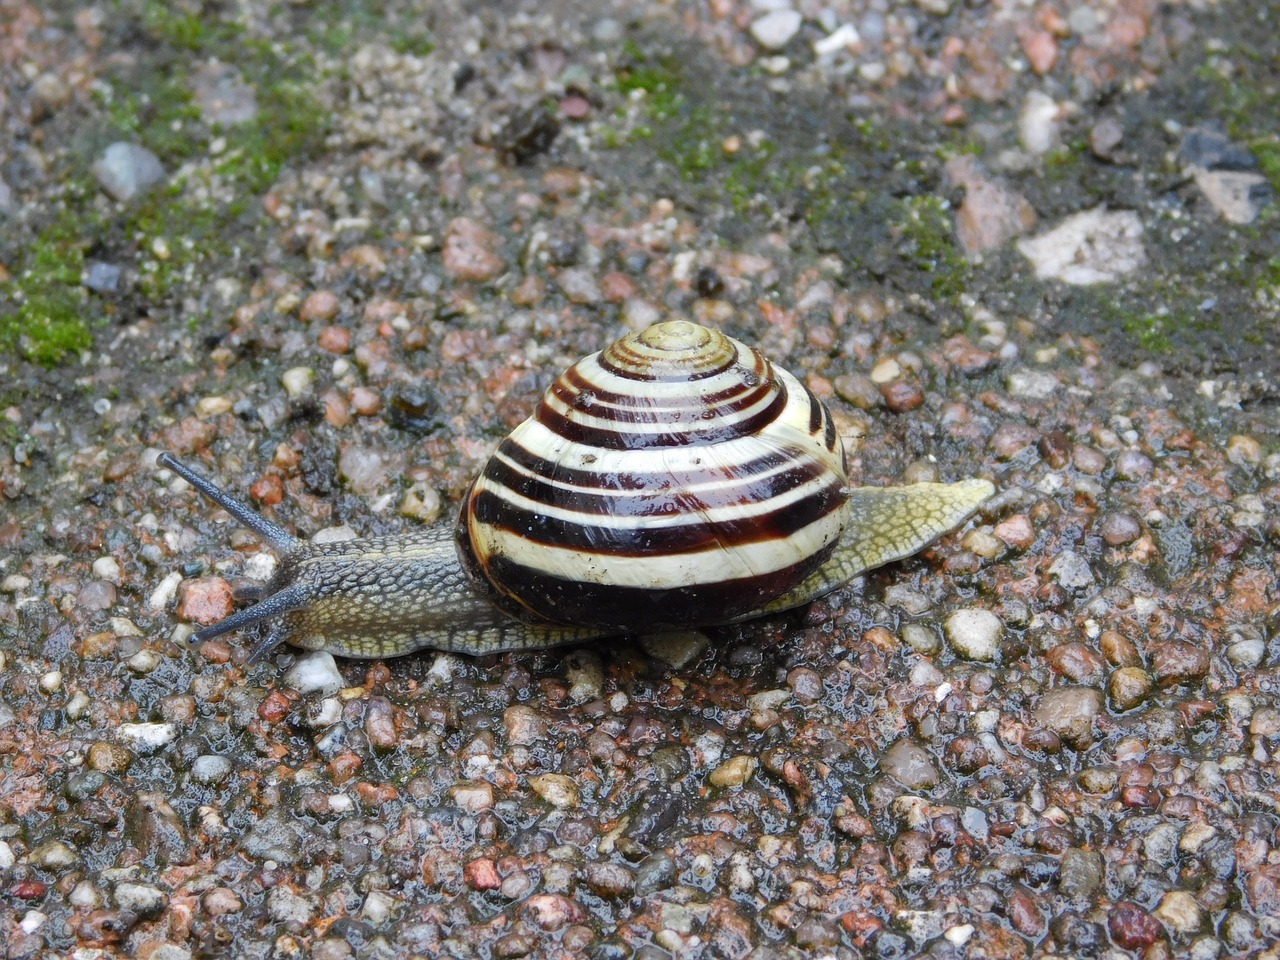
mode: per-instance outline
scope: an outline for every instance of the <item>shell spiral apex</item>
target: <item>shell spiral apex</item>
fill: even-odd
[[[796,379],[741,342],[687,321],[669,321],[630,335],[574,365],[553,383],[531,417],[507,437],[473,484],[460,519],[459,540],[464,557],[492,586],[500,602],[519,615],[615,630],[651,629],[733,619],[784,593],[822,564],[844,528],[847,486],[842,445],[826,408]]]

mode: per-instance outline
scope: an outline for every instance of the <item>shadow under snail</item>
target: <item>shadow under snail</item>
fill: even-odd
[[[909,556],[965,521],[995,490],[982,479],[881,488],[849,486],[843,448],[828,409],[800,381],[739,341],[691,322],[675,319],[625,337],[567,369],[548,389],[532,416],[503,440],[466,495],[457,521],[390,536],[322,543],[303,542],[166,453],[157,459],[277,549],[282,558],[258,603],[192,635],[197,643],[267,620],[277,621],[250,654],[257,661],[285,639],[298,647],[350,657],[389,657],[429,648],[479,655],[509,650],[546,648],[609,636],[728,624],[803,605],[874,567]]]

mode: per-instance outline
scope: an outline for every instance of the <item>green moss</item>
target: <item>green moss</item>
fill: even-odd
[[[39,234],[28,250],[23,269],[0,292],[8,294],[16,306],[11,312],[0,313],[0,346],[17,352],[41,364],[52,365],[89,347],[92,341],[87,295],[81,284],[84,261],[83,224],[75,213],[64,212]]]
[[[901,217],[898,222],[900,234],[906,245],[904,251],[908,262],[917,269],[931,275],[930,288],[935,295],[953,301],[967,288],[970,277],[970,264],[956,245],[949,205],[938,196],[922,195],[905,199],[901,203]]]

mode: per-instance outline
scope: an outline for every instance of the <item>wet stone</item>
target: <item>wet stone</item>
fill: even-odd
[[[1151,671],[1157,683],[1163,687],[1186,683],[1200,682],[1208,672],[1210,663],[1207,651],[1201,647],[1185,641],[1166,641],[1150,647]]]
[[[1091,745],[1094,739],[1094,721],[1103,712],[1102,694],[1094,689],[1082,687],[1067,687],[1050,690],[1043,694],[1033,713],[1035,723],[1057,735],[1065,742],[1083,750]]]
[[[1127,514],[1109,513],[1103,517],[1099,526],[1099,532],[1105,542],[1110,546],[1115,547],[1125,545],[1134,541],[1141,535],[1142,528],[1140,522],[1135,518]]]
[[[1144,479],[1150,475],[1154,466],[1153,461],[1147,455],[1135,450],[1125,450],[1118,455],[1115,462],[1115,471],[1117,477],[1124,480],[1135,481]]]
[[[1137,905],[1123,901],[1114,905],[1109,912],[1107,922],[1109,932],[1118,946],[1128,950],[1144,950],[1161,937],[1163,930],[1159,921]]]
[[[1108,681],[1108,695],[1115,710],[1122,712],[1132,709],[1145,701],[1153,688],[1153,683],[1145,668],[1135,667],[1123,667],[1114,671]]]
[[[447,227],[443,253],[443,262],[446,272],[458,279],[483,282],[494,279],[506,269],[504,260],[495,252],[500,242],[496,234],[469,218],[455,218]]]
[[[303,827],[279,813],[271,813],[254,823],[245,836],[243,846],[246,853],[258,859],[270,859],[282,864],[291,864],[296,862],[300,856]]]
[[[1094,576],[1085,558],[1073,551],[1062,551],[1056,558],[1049,569],[1050,575],[1054,577],[1063,588],[1070,590],[1082,590],[1094,585]]]
[[[114,891],[114,901],[120,909],[129,911],[144,919],[159,915],[164,909],[168,901],[168,894],[154,885],[139,883],[122,883],[117,885]]]
[[[1063,895],[1072,898],[1088,897],[1101,885],[1104,873],[1103,863],[1100,855],[1093,851],[1071,848],[1062,854],[1058,880],[1058,886]]]
[[[548,724],[546,718],[530,707],[523,705],[516,705],[506,709],[502,715],[508,743],[515,745],[533,745],[545,739],[548,734]]]
[[[634,894],[641,897],[648,896],[671,885],[676,875],[677,869],[676,861],[666,852],[657,852],[646,858],[639,866],[635,874]]]
[[[641,645],[647,654],[676,670],[682,670],[699,659],[709,646],[709,639],[703,632],[693,630],[669,632],[641,637]]]
[[[193,762],[191,768],[191,775],[196,782],[208,785],[215,785],[222,782],[231,774],[232,768],[231,762],[227,758],[215,755],[202,755]]]
[[[588,887],[599,896],[609,899],[619,899],[629,896],[634,887],[634,877],[631,870],[619,864],[611,863],[588,863],[584,870],[585,879]]]
[[[556,809],[572,809],[578,807],[581,801],[578,785],[572,778],[561,774],[542,774],[530,778],[529,784],[534,793]]]
[[[929,789],[939,783],[940,775],[931,754],[921,746],[908,739],[903,739],[895,743],[885,752],[880,761],[880,768],[883,773],[892,777],[908,789],[917,790]]]
[[[185,580],[179,585],[177,593],[178,599],[176,614],[179,619],[205,626],[216,623],[230,615],[234,610],[234,597],[230,584],[222,577],[207,577],[191,580]]]
[[[948,640],[953,648],[966,659],[983,662],[995,661],[999,653],[1002,628],[999,618],[989,611],[978,609],[956,611],[946,620],[945,629]]]
[[[284,685],[305,695],[316,693],[328,695],[338,692],[346,685],[332,654],[324,652],[309,652],[300,655],[284,675],[282,681]]]

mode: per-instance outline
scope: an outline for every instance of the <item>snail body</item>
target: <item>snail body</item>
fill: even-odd
[[[455,524],[423,528],[400,535],[321,544],[301,542],[166,453],[158,459],[273,545],[282,559],[260,602],[194,634],[197,642],[270,619],[277,623],[252,654],[260,658],[285,639],[302,648],[355,657],[386,657],[431,648],[476,654],[551,647],[605,636],[731,623],[805,604],[870,568],[910,555],[966,519],[994,490],[986,480],[886,488],[850,488],[840,439],[826,407],[795,378],[735,339],[686,321],[667,321],[623,338],[571,367],[551,385],[531,417],[504,439],[471,486]]]

